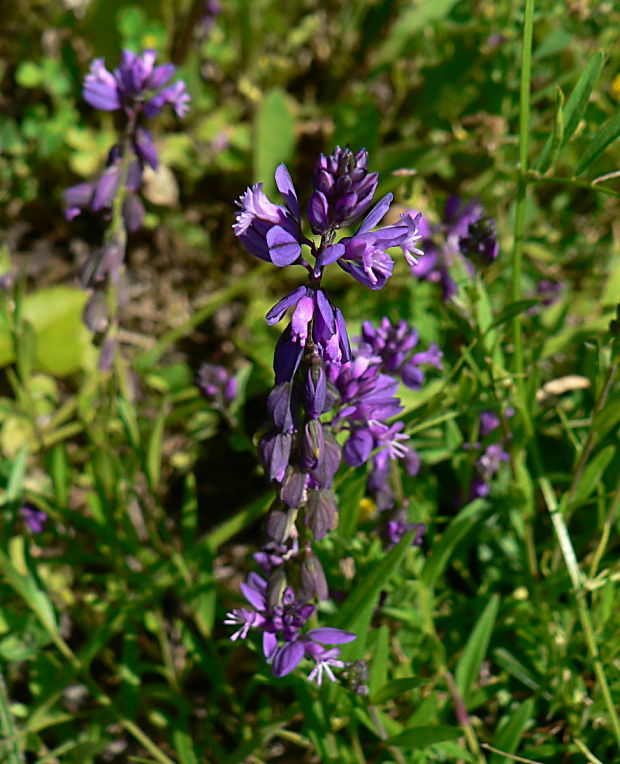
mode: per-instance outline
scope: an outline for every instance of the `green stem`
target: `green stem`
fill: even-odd
[[[591,617],[586,601],[587,591],[584,585],[582,576],[564,518],[557,503],[551,484],[547,478],[539,477],[539,483],[560,547],[571,582],[577,606],[578,615],[585,638],[587,650],[593,665],[594,672],[600,687],[603,698],[610,720],[615,739],[620,751],[620,721],[611,694],[601,659],[598,651]]]
[[[602,558],[608,543],[620,506],[620,485],[615,492],[608,512],[604,522],[603,531],[592,560],[590,568],[590,578],[594,579],[596,575]]]
[[[534,0],[525,0],[525,12],[522,42],[519,130],[519,154],[517,196],[515,212],[514,243],[512,258],[512,298],[515,303],[522,298],[522,268],[525,228],[526,200],[528,179],[527,175],[529,147],[531,71]],[[525,398],[525,388],[522,331],[522,316],[519,312],[512,321],[514,349],[514,368],[523,416],[529,421],[529,415]]]
[[[613,190],[590,181],[583,181],[573,178],[568,177],[542,176],[531,170],[527,175],[527,182],[537,184],[549,184],[564,185],[598,192],[618,198],[620,198],[620,192]]]

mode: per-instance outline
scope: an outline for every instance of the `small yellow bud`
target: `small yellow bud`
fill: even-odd
[[[611,95],[615,100],[620,101],[620,73],[613,79],[610,89]]]
[[[360,519],[362,522],[368,519],[375,513],[376,509],[376,504],[372,499],[368,498],[362,498],[359,505],[360,511]]]

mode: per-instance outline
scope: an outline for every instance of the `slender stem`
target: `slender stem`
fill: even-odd
[[[378,713],[377,707],[371,704],[369,705],[367,710],[379,737],[385,742],[388,738],[388,734]],[[407,762],[403,755],[397,747],[388,745],[390,752],[394,757],[398,764],[407,764]]]
[[[519,129],[519,155],[517,195],[515,212],[514,245],[512,256],[512,299],[516,302],[522,298],[522,267],[525,226],[528,158],[529,150],[531,69],[534,4],[534,0],[525,0],[525,11],[522,44]],[[513,318],[514,367],[521,405],[525,417],[529,420],[525,398],[522,328],[522,317],[520,313]]]
[[[584,446],[580,454],[574,470],[570,487],[567,493],[567,502],[570,502],[574,497],[589,458],[592,452],[596,435],[594,425],[595,417],[602,411],[606,404],[618,370],[618,361],[614,361],[611,366],[601,394],[592,413],[592,418]]]
[[[582,576],[564,518],[559,508],[551,485],[547,478],[541,477],[539,483],[560,547],[571,582],[579,618],[585,638],[587,650],[593,665],[594,672],[600,687],[603,698],[610,720],[615,739],[620,751],[620,721],[609,687],[602,662],[600,658],[597,646],[591,617],[586,601],[587,591],[583,584]]]
[[[595,183],[594,181],[583,181],[573,178],[568,177],[546,176],[542,176],[532,171],[527,173],[527,182],[537,184],[548,184],[565,185],[589,190],[620,198],[620,192],[608,188]]]
[[[604,523],[602,534],[596,549],[591,563],[589,575],[591,579],[595,578],[602,558],[608,543],[611,532],[614,526],[617,514],[620,508],[620,485],[616,490]]]
[[[524,764],[541,764],[541,763],[531,759],[526,758],[511,754],[496,748],[491,745],[487,743],[482,743],[482,747],[492,752],[500,755],[513,761],[520,762]]]

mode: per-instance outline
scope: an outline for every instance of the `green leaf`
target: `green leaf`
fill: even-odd
[[[518,749],[519,743],[528,724],[533,715],[534,709],[534,700],[529,698],[515,709],[508,717],[504,717],[501,722],[493,742],[494,747],[509,754],[515,753]],[[505,764],[510,760],[506,757],[498,754],[493,754],[488,764]]]
[[[26,565],[23,548],[23,537],[15,537],[12,541],[11,549],[12,555],[17,558],[15,563],[0,551],[0,570],[3,574],[7,582],[33,611],[50,634],[57,633],[56,619],[53,607],[45,592],[40,589],[34,577]]]
[[[26,463],[28,452],[27,446],[22,446],[16,455],[11,466],[7,487],[6,496],[6,503],[10,504],[18,500],[21,496],[26,467]]]
[[[494,660],[497,664],[511,675],[527,686],[536,691],[540,690],[540,684],[533,676],[529,669],[524,666],[514,655],[504,648],[499,648],[493,651]]]
[[[416,749],[425,748],[434,744],[450,740],[454,740],[462,736],[462,731],[458,728],[445,725],[439,725],[437,726],[424,726],[414,727],[407,729],[395,736],[388,738],[387,744],[401,746]]]
[[[179,757],[181,764],[198,764],[198,760],[195,753],[191,736],[186,728],[182,729],[178,728],[173,731],[173,738],[175,749]]]
[[[363,654],[364,650],[366,634],[381,589],[385,587],[409,550],[415,531],[410,531],[401,540],[382,560],[358,577],[359,583],[350,594],[340,609],[332,625],[336,627],[354,632],[358,635],[356,640],[342,648],[342,652],[346,660],[356,659]]]
[[[350,538],[356,533],[360,510],[360,503],[366,491],[367,478],[366,474],[350,470],[345,475],[342,481],[338,486],[339,524],[337,530],[339,534],[344,538]]]
[[[471,688],[478,678],[481,664],[485,657],[495,622],[499,606],[499,595],[493,595],[475,625],[468,639],[462,655],[456,667],[455,674],[455,682],[460,694],[466,705],[469,697]]]
[[[564,126],[563,145],[566,145],[574,133],[584,113],[592,91],[600,75],[604,61],[604,51],[599,51],[593,55],[584,69],[568,99],[563,112]]]
[[[260,106],[256,115],[255,130],[256,145],[254,161],[255,182],[263,182],[265,192],[269,197],[277,190],[273,176],[277,165],[290,159],[295,145],[295,124],[289,103],[289,97],[280,89],[276,88],[268,92]]]
[[[422,30],[426,29],[432,22],[441,20],[449,14],[456,3],[456,0],[435,0],[431,2],[424,2],[416,3],[414,7],[406,9],[394,22],[378,54],[378,65],[394,61],[401,53],[412,37]]]
[[[553,165],[559,154],[560,149],[563,143],[564,131],[564,117],[563,112],[564,100],[564,96],[560,88],[556,86],[556,95],[554,117],[554,126],[552,135],[547,140],[534,169],[543,174]]]
[[[612,118],[597,131],[592,138],[575,170],[575,175],[577,176],[584,172],[590,165],[594,163],[603,152],[620,134],[620,114],[617,114]]]
[[[150,486],[154,491],[157,487],[159,482],[161,465],[161,455],[164,427],[168,409],[168,401],[165,397],[153,426],[147,449],[146,462],[146,470]]]
[[[371,703],[377,705],[381,704],[392,698],[400,696],[411,690],[429,683],[428,679],[416,677],[408,677],[392,680],[383,685],[378,691],[374,692],[371,689]]]
[[[140,434],[135,409],[123,398],[117,397],[117,406],[125,431],[127,437],[132,448],[137,452],[140,447]]]
[[[426,586],[431,587],[442,574],[449,561],[451,555],[455,547],[472,530],[479,520],[482,513],[487,506],[487,502],[481,499],[477,499],[464,507],[461,511],[450,523],[438,543],[433,549],[424,566],[420,579]]]
[[[375,694],[377,690],[386,684],[387,676],[389,652],[389,631],[387,625],[382,624],[376,633],[376,638],[370,669],[369,691],[371,696]]]
[[[598,51],[589,61],[579,78],[565,105],[564,98],[560,88],[556,88],[556,96],[553,133],[547,140],[540,157],[534,169],[541,173],[546,172],[556,160],[561,150],[568,142],[574,133],[584,113],[592,91],[600,75],[604,60],[604,52]]]
[[[592,431],[595,432],[599,441],[612,429],[620,424],[620,397],[619,399],[608,403],[604,408],[596,414],[592,423]]]
[[[540,301],[536,299],[524,299],[506,305],[495,318],[492,322],[487,331],[506,323],[515,316],[527,311],[533,306],[540,304]]]
[[[595,455],[587,465],[584,470],[578,485],[574,500],[571,504],[572,509],[577,507],[587,499],[596,486],[602,479],[604,473],[615,453],[615,445],[608,445]]]
[[[95,351],[91,341],[91,335],[82,321],[82,312],[88,295],[84,290],[63,286],[56,286],[37,291],[24,299],[22,307],[24,319],[32,325],[36,344],[35,359],[37,367],[55,376],[63,376],[71,374],[79,370],[93,368],[95,361]],[[0,331],[0,367],[12,363],[15,359],[11,338],[8,333]]]

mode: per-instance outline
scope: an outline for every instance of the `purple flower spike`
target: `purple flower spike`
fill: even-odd
[[[321,235],[345,225],[349,225],[363,215],[370,205],[378,183],[378,173],[367,173],[368,154],[364,148],[355,154],[348,148],[342,149],[339,145],[329,157],[321,154],[314,168],[314,190],[308,206],[308,217],[313,232]]]

